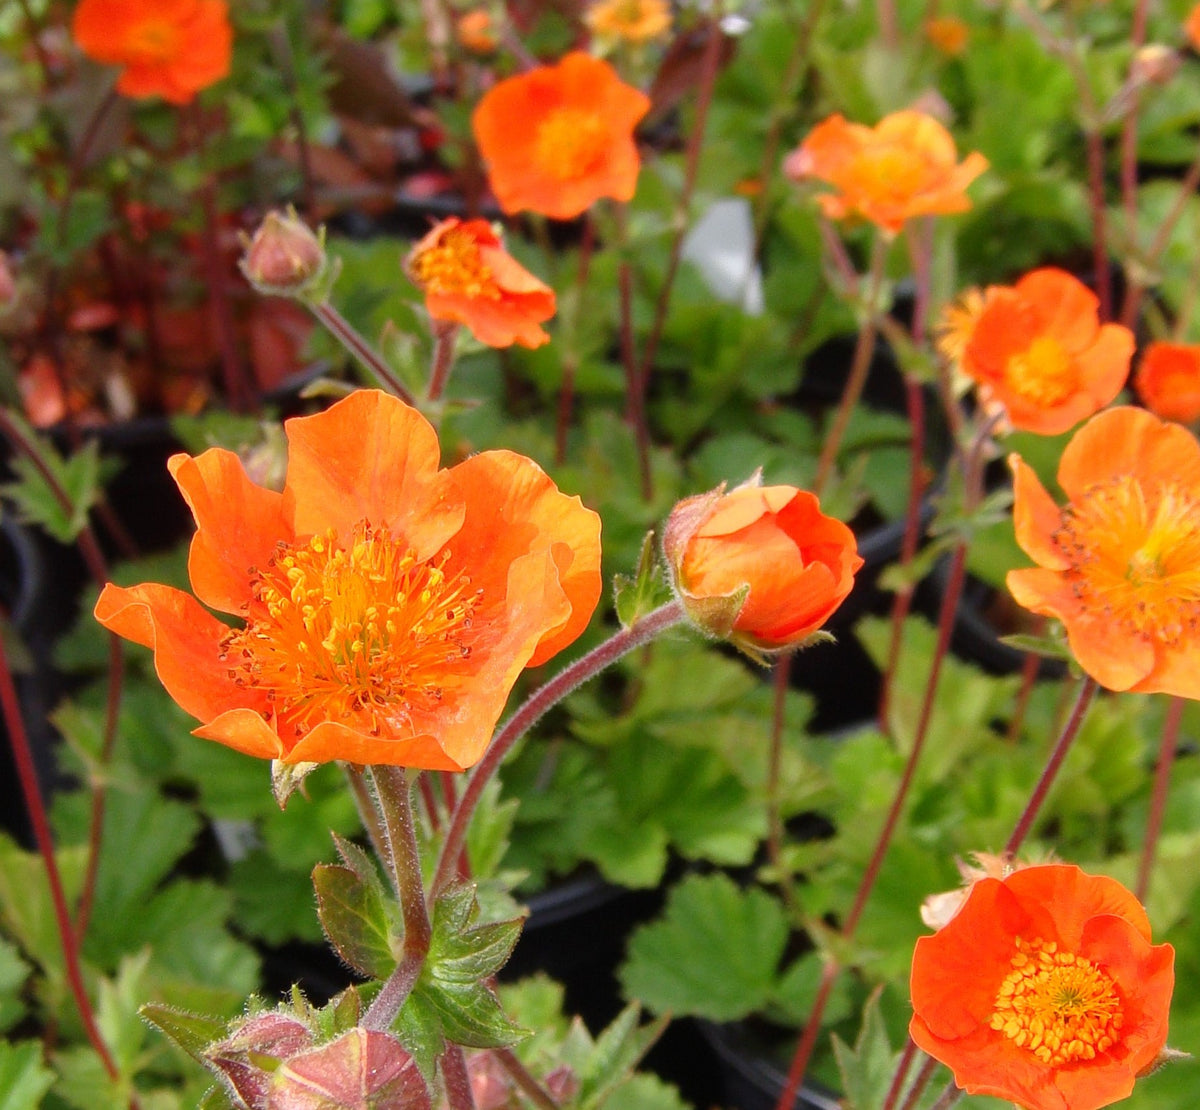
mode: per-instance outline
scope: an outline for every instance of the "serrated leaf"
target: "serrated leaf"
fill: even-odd
[[[601,1104],[605,1110],[690,1110],[690,1106],[681,1096],[676,1088],[653,1074],[636,1074],[610,1092]]]
[[[627,959],[618,973],[627,997],[639,999],[655,1012],[708,1017],[716,1021],[736,1020],[764,1006],[772,994],[789,932],[786,914],[779,901],[760,889],[739,890],[727,876],[716,874],[708,876],[688,876],[672,890],[661,918],[640,928],[629,941]]]
[[[317,898],[318,915],[329,941],[341,958],[360,973],[370,978],[387,978],[397,961],[392,948],[392,927],[387,907],[375,889],[350,868],[331,864],[320,864],[313,868],[312,879]]]
[[[204,1015],[191,1013],[158,1003],[148,1003],[141,1006],[139,1012],[144,1019],[156,1028],[175,1044],[202,1064],[207,1063],[201,1054],[203,1049],[225,1037],[227,1030],[226,1020]]]
[[[42,1044],[36,1041],[25,1041],[14,1043],[0,1041],[0,1110],[36,1110],[41,1104],[42,1098],[54,1082],[54,1073],[44,1066],[42,1059]]]
[[[4,485],[4,492],[16,504],[21,521],[41,526],[59,543],[72,544],[86,524],[88,512],[98,499],[101,491],[101,471],[98,442],[91,439],[67,460],[10,412],[9,418],[19,421],[26,435],[27,442],[38,445],[39,461],[65,496],[65,505],[40,467],[24,454],[16,456],[11,463],[16,479]]]
[[[146,992],[146,972],[150,957],[149,949],[122,959],[115,978],[104,978],[99,981],[96,1015],[97,1024],[119,1073],[131,1082],[137,1066],[138,1054],[146,1039],[147,1029],[140,1017],[138,1007]]]
[[[661,1035],[669,1020],[665,1017],[644,1026],[638,1024],[641,1011],[640,1004],[630,1002],[601,1033],[580,1075],[581,1085],[579,1105],[587,1110],[604,1105],[610,1094],[629,1079],[641,1060]]]
[[[879,1005],[881,988],[877,988],[869,998],[863,1012],[863,1022],[853,1051],[837,1036],[833,1036],[833,1046],[841,1075],[844,1094],[843,1105],[847,1110],[875,1110],[885,1102],[898,1063],[899,1053],[892,1052]]]

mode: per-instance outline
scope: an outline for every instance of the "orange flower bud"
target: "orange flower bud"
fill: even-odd
[[[313,233],[295,214],[272,211],[267,214],[249,242],[240,266],[245,276],[256,289],[263,293],[283,295],[297,295],[309,289],[325,272],[327,260],[322,236]]]
[[[727,493],[722,488],[682,501],[673,510],[664,531],[664,550],[675,588],[693,622],[710,635],[727,638],[753,656],[796,649],[809,642],[851,591],[854,575],[862,564],[853,533],[845,524],[821,513],[815,495],[790,486],[761,486],[758,477]]]
[[[467,51],[481,55],[490,54],[496,50],[499,40],[491,15],[486,9],[480,8],[461,15],[456,22],[455,31],[458,42]]]

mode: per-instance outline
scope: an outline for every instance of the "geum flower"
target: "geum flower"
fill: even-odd
[[[796,181],[816,179],[834,188],[816,198],[824,214],[833,220],[858,216],[895,235],[907,221],[920,216],[961,212],[972,207],[965,188],[988,167],[987,159],[975,151],[959,164],[953,137],[936,119],[919,111],[905,110],[886,115],[874,128],[849,122],[839,113],[820,123],[785,161],[784,172]]]
[[[959,307],[947,311],[940,347],[979,387],[985,404],[1000,403],[1012,427],[1045,435],[1061,434],[1112,401],[1126,382],[1135,342],[1130,330],[1118,324],[1100,324],[1097,297],[1072,275],[1054,268],[1042,268],[1025,275],[1013,286],[993,286],[966,294]]]
[[[282,493],[252,484],[235,454],[219,449],[171,458],[169,467],[198,524],[188,562],[195,597],[164,585],[105,586],[94,612],[105,627],[154,650],[156,670],[168,693],[202,724],[194,734],[253,755],[293,764],[339,760],[455,770],[478,761],[520,670],[543,662],[577,637],[586,625],[600,594],[599,521],[597,515],[561,492],[532,460],[508,451],[488,451],[439,471],[437,435],[421,415],[398,400],[376,391],[358,391],[321,414],[285,422],[290,454]],[[240,618],[240,626],[230,628],[198,603]]]
[[[73,13],[72,34],[81,51],[99,62],[123,67],[115,88],[123,95],[134,98],[160,96],[176,105],[190,102],[197,93],[229,74],[232,51],[232,34],[225,0],[82,0]]]
[[[1134,380],[1135,389],[1145,406],[1162,419],[1188,424],[1200,419],[1200,344],[1180,344],[1164,342],[1154,342],[1149,345],[1143,357]]]
[[[754,657],[799,648],[813,638],[850,592],[862,559],[858,556],[854,534],[844,523],[821,513],[815,495],[790,486],[761,486],[757,477],[729,492],[719,489],[681,501],[671,513],[664,531],[664,551],[675,589],[690,619],[708,634],[728,639]]]
[[[910,982],[914,1013],[909,1028],[914,1043],[953,1071],[956,1084],[968,1092],[1003,1098],[1027,1110],[1097,1110],[1130,1095],[1136,1078],[1154,1065],[1166,1043],[1169,1007],[1174,981],[1174,951],[1169,944],[1152,945],[1149,920],[1135,897],[1113,879],[1088,875],[1073,865],[1051,864],[1019,869],[1003,879],[983,878],[974,884],[962,910],[937,933],[917,940]]]
[[[609,63],[578,51],[567,54],[557,65],[544,66],[499,82],[482,97],[473,114],[472,126],[493,192],[506,214],[529,209],[555,219],[573,219],[603,196],[626,202],[634,196],[640,163],[633,130],[651,106],[647,95],[621,81]]]
[[[584,11],[584,20],[592,34],[603,40],[641,44],[664,35],[670,30],[672,19],[671,9],[666,0],[596,0]]]
[[[1055,504],[1032,470],[1015,453],[1009,459],[1014,475],[1014,521],[1017,541],[1038,567],[1009,571],[1006,584],[1019,605],[1063,622],[1072,654],[1086,672],[1107,689],[1159,692],[1200,699],[1200,443],[1181,425],[1165,422],[1141,409],[1120,406],[1093,417],[1073,437],[1062,454],[1057,479],[1068,500],[1063,508]]]
[[[414,247],[405,261],[406,271],[413,282],[424,291],[428,313],[433,319],[464,323],[480,343],[499,348],[517,344],[532,348],[546,343],[550,338],[538,323],[553,316],[556,306],[555,293],[508,255],[492,226],[484,220],[463,221],[452,217],[438,223]]]

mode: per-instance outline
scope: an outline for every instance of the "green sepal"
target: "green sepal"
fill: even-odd
[[[144,1020],[156,1028],[173,1043],[206,1067],[209,1063],[203,1055],[203,1050],[226,1037],[228,1024],[226,1020],[189,1012],[159,1003],[146,1003],[141,1006],[138,1012]]]
[[[318,767],[318,763],[305,762],[293,764],[288,764],[276,759],[271,762],[271,781],[273,794],[281,810],[286,808],[287,803],[291,796],[302,784],[306,776]]]
[[[646,533],[642,544],[635,576],[619,575],[614,576],[614,599],[617,618],[624,629],[629,629],[650,612],[670,600],[671,592],[663,577],[658,559],[655,533],[652,529]]]

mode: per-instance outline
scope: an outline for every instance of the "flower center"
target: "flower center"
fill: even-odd
[[[550,114],[539,126],[536,134],[534,157],[540,169],[549,176],[560,181],[569,181],[583,177],[599,168],[603,162],[608,144],[609,131],[598,112],[574,108],[562,108]]]
[[[1174,483],[1143,484],[1130,475],[1122,475],[1091,486],[1078,501],[1063,510],[1061,527],[1054,535],[1055,542],[1074,565],[1068,572],[1075,594],[1087,608],[1101,611],[1130,633],[1168,646],[1200,627],[1200,504],[1186,491]]]
[[[1037,405],[1046,406],[1060,404],[1076,390],[1078,382],[1077,372],[1067,353],[1055,338],[1047,336],[1035,338],[1026,350],[1009,358],[1005,370],[1005,378],[1008,385],[1016,394]]]
[[[167,21],[150,19],[130,29],[126,43],[127,54],[131,61],[143,64],[164,62],[176,56],[178,52],[178,28]]]
[[[926,167],[924,162],[909,149],[899,144],[885,143],[868,146],[862,151],[857,161],[855,176],[857,185],[867,196],[883,201],[905,202],[914,196],[922,186]]]
[[[387,530],[361,522],[343,545],[333,530],[293,544],[281,542],[264,569],[251,568],[252,599],[247,608],[245,629],[231,631],[223,640],[221,659],[229,664],[229,676],[235,683],[262,689],[280,717],[302,733],[328,718],[374,735],[396,731],[410,723],[412,712],[432,709],[442,700],[445,688],[456,683],[463,661],[470,655],[472,616],[482,591],[471,591],[468,577],[447,575],[448,551],[430,561],[420,561]]]
[[[1058,950],[1057,944],[1037,938],[1029,942],[1017,937],[1017,954],[1011,959],[1011,970],[997,992],[990,1027],[1029,1051],[1043,1063],[1055,1067],[1081,1060],[1090,1060],[1119,1042],[1124,1021],[1121,1000],[1111,977],[1086,958]]]
[[[430,293],[496,299],[500,297],[500,291],[490,268],[483,262],[478,242],[471,234],[458,227],[452,227],[440,236],[436,244],[421,251],[410,263],[409,268],[414,280]]]

